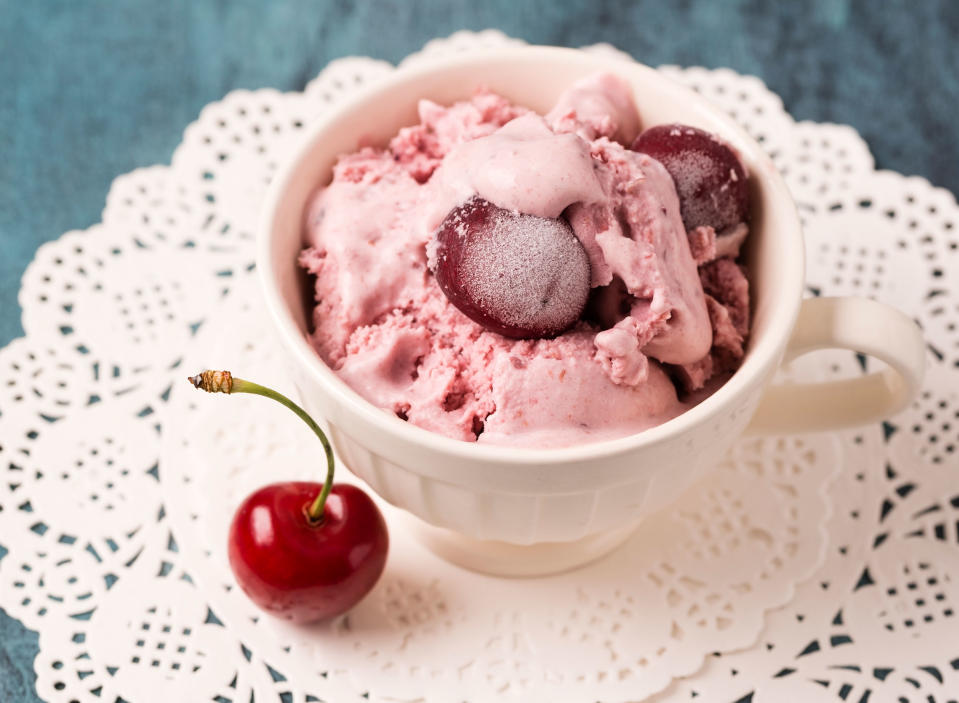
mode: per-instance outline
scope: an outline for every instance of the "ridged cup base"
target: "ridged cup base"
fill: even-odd
[[[498,541],[475,539],[453,531],[431,525],[404,511],[402,515],[403,526],[421,543],[444,560],[470,570],[490,575],[515,578],[542,576],[568,571],[583,566],[604,556],[618,547],[634,532],[638,523],[634,522],[619,528],[595,534],[571,542],[546,542],[522,545]]]

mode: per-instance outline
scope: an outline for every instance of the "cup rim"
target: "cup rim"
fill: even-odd
[[[525,46],[477,50],[435,61],[423,60],[401,65],[388,75],[336,105],[305,129],[301,139],[277,171],[268,188],[262,204],[257,228],[256,269],[269,314],[279,331],[284,346],[336,404],[357,415],[390,438],[465,461],[485,463],[536,466],[582,462],[627,453],[676,438],[706,422],[734,400],[753,389],[779,361],[798,317],[804,283],[805,255],[798,213],[788,188],[769,157],[755,141],[723,111],[689,89],[645,64],[615,56],[590,54],[581,50],[548,46]],[[589,61],[597,68],[619,74],[633,84],[629,73],[640,74],[697,111],[724,125],[720,136],[748,146],[751,153],[743,156],[750,165],[752,178],[762,178],[771,195],[766,199],[788,210],[794,225],[792,235],[784,237],[784,259],[795,263],[783,266],[769,326],[762,338],[752,338],[742,364],[725,383],[705,399],[664,423],[629,435],[554,448],[534,448],[511,445],[497,445],[459,440],[408,423],[362,397],[326,365],[297,325],[282,296],[274,272],[271,245],[277,212],[296,171],[328,127],[382,92],[402,84],[428,80],[432,76],[494,60],[528,61],[549,59],[559,61]]]

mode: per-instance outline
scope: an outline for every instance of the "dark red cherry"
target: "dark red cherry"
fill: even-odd
[[[369,496],[357,486],[334,483],[326,501],[321,521],[312,521],[306,512],[324,485],[312,482],[288,482],[268,485],[251,494],[239,507],[231,524],[228,541],[229,563],[239,586],[254,603],[271,614],[300,624],[312,622],[344,613],[363,598],[378,580],[384,568],[388,550],[388,534],[382,514]]]
[[[320,441],[326,456],[326,482],[277,482],[259,489],[246,498],[235,513],[228,533],[228,560],[237,582],[246,595],[263,610],[296,623],[304,624],[342,614],[358,602],[369,592],[383,572],[389,544],[388,532],[382,515],[373,500],[357,486],[334,483],[335,461],[332,446],[322,429],[302,408],[282,394],[268,387],[236,377],[226,370],[206,370],[188,379],[193,386],[206,392],[231,394],[244,393],[267,397],[287,407],[309,426]]]
[[[435,275],[441,290],[456,307],[479,324],[502,335],[515,338],[539,338],[553,336],[570,327],[580,316],[586,303],[590,288],[590,268],[586,252],[566,221],[516,213],[498,207],[482,198],[475,197],[451,211],[436,232]]]
[[[632,149],[646,154],[661,162],[673,179],[679,196],[682,219],[687,230],[691,231],[699,226],[711,226],[718,232],[728,227],[747,221],[749,216],[749,190],[748,175],[736,153],[718,137],[702,130],[681,124],[669,124],[651,127],[640,134],[632,145]]]

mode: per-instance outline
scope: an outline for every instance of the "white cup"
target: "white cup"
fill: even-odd
[[[670,503],[722,457],[742,432],[783,433],[831,429],[877,421],[902,409],[920,389],[926,349],[916,324],[895,309],[863,298],[802,299],[804,275],[803,235],[792,198],[769,158],[730,118],[700,97],[646,66],[570,49],[527,47],[473,53],[395,72],[311,124],[302,143],[272,181],[260,221],[257,264],[267,305],[289,360],[294,381],[306,408],[327,420],[334,445],[345,464],[384,499],[418,517],[410,523],[434,551],[463,566],[496,574],[533,575],[570,568],[602,555],[620,543],[648,515]],[[463,442],[423,430],[364,400],[324,364],[307,340],[313,288],[296,261],[304,240],[304,212],[315,187],[329,181],[335,158],[364,144],[383,144],[403,126],[417,123],[416,102],[424,97],[445,105],[469,97],[480,85],[544,114],[571,82],[599,70],[620,74],[633,88],[643,126],[679,121],[719,134],[738,149],[748,167],[753,189],[752,233],[745,251],[753,298],[753,326],[743,366],[719,390],[699,404],[666,423],[631,436],[561,449],[523,449]],[[889,365],[883,372],[835,383],[766,387],[782,361],[820,348],[851,349],[877,357]]]

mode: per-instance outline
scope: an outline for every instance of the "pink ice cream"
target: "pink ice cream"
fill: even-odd
[[[338,160],[331,183],[316,193],[308,214],[302,265],[316,277],[313,346],[338,375],[368,401],[418,426],[462,440],[539,447],[564,446],[634,433],[664,422],[690,407],[685,395],[738,366],[749,327],[748,283],[734,260],[748,228],[718,234],[708,226],[685,232],[673,179],[657,160],[624,147],[639,133],[639,121],[629,86],[614,76],[600,74],[575,84],[544,118],[487,91],[446,108],[424,100],[420,106],[420,124],[401,130],[385,149],[366,148]],[[588,255],[593,295],[579,323],[555,338],[528,340],[508,339],[479,325],[450,303],[433,278],[434,232],[452,209],[477,195],[504,210],[547,218],[565,218]]]

